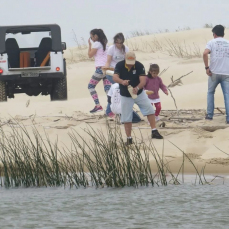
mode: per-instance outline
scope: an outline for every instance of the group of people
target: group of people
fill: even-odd
[[[143,115],[147,117],[152,130],[151,134],[152,138],[163,139],[163,138],[156,128],[155,122],[159,120],[159,116],[161,109],[161,104],[159,94],[159,88],[168,96],[168,91],[162,80],[159,76],[160,69],[157,64],[150,64],[147,75],[143,64],[136,60],[135,52],[130,52],[128,47],[124,45],[125,39],[122,33],[119,33],[114,36],[114,44],[109,47],[107,45],[108,41],[102,29],[94,29],[90,31],[88,55],[90,58],[94,56],[96,69],[88,85],[88,88],[96,106],[89,112],[93,113],[104,110],[99,101],[98,95],[95,89],[96,85],[103,79],[104,89],[108,97],[108,104],[106,110],[106,115],[110,117],[114,117],[116,113],[121,115],[121,122],[124,123],[127,140],[128,145],[133,143],[131,135],[132,122],[137,122],[141,120],[139,116],[133,111],[134,102],[138,105]],[[223,38],[224,34],[224,26],[218,25],[212,29],[214,39],[207,43],[203,56],[206,72],[209,76],[208,87],[208,102],[206,119],[212,120],[214,112],[214,93],[217,86],[220,82],[224,94],[226,113],[226,121],[229,125],[229,71],[228,67],[229,49],[229,42]],[[105,75],[102,68],[114,68],[114,75]],[[211,54],[210,67],[208,64],[208,54]],[[152,91],[153,93],[148,96],[144,90]],[[131,91],[128,89],[131,84]],[[156,108],[156,113],[154,107]]]

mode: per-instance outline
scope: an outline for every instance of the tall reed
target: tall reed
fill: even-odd
[[[100,130],[96,130],[89,126],[85,131],[89,138],[85,138],[79,133],[74,130],[68,133],[72,143],[70,148],[66,146],[61,149],[58,144],[58,138],[53,144],[45,132],[45,137],[42,137],[40,132],[34,126],[31,135],[27,129],[18,122],[19,128],[9,124],[11,128],[9,132],[6,132],[1,129],[0,134],[0,167],[1,185],[7,188],[14,187],[53,187],[51,186],[82,187],[95,186],[96,188],[107,187],[118,187],[133,186],[131,187],[162,185],[166,186],[168,183],[179,184],[178,177],[179,173],[175,175],[171,172],[168,162],[164,160],[164,157],[159,154],[153,144],[147,145],[143,142],[139,145],[136,139],[133,145],[127,146],[124,141],[120,127],[116,125],[111,127],[107,122],[107,133]],[[155,162],[155,168],[150,162],[150,154]],[[200,173],[196,169],[200,182],[203,183]],[[172,178],[172,182],[167,180],[168,172]],[[185,158],[188,155],[183,154]]]

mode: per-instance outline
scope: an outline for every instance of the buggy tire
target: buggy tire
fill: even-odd
[[[51,99],[51,101],[54,101],[67,100],[67,82],[66,75],[64,78],[56,79],[54,80],[51,93],[50,95]]]
[[[6,102],[7,100],[7,95],[6,82],[2,81],[0,81],[0,102]]]

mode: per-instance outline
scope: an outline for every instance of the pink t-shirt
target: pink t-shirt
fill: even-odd
[[[97,51],[94,57],[95,59],[95,65],[96,67],[100,67],[105,66],[107,59],[107,46],[105,51],[104,52],[102,44],[99,42],[97,41],[93,43],[92,48],[97,49]]]

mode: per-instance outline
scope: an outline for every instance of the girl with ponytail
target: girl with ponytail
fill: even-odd
[[[111,84],[109,80],[107,80],[106,76],[104,76],[101,68],[106,65],[107,57],[107,38],[102,29],[94,29],[90,31],[90,37],[88,41],[89,45],[88,54],[89,58],[90,58],[94,57],[95,61],[95,65],[96,69],[88,85],[88,88],[91,95],[95,103],[95,107],[89,112],[93,113],[104,110],[100,104],[98,97],[98,95],[95,89],[96,85],[103,79],[104,89],[106,93],[107,94],[111,86]],[[109,106],[106,112],[107,116],[110,112]],[[91,39],[93,42],[93,44],[91,44]]]

